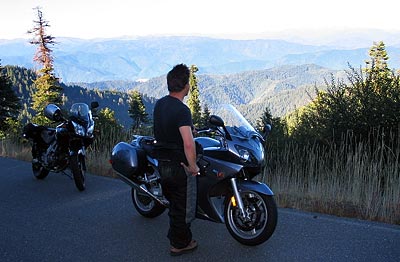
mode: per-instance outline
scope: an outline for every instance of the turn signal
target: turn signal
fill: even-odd
[[[232,205],[235,207],[236,207],[236,201],[233,195],[231,198]]]

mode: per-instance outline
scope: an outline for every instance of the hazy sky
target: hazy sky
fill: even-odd
[[[400,31],[400,21],[398,13],[398,0],[249,0],[200,0],[194,1],[186,0],[1,0],[0,31],[0,39],[30,38],[25,32],[33,27],[33,21],[36,17],[33,8],[37,6],[42,7],[44,18],[52,25],[47,32],[55,37],[70,37],[87,38],[152,35],[244,35],[276,32],[289,29],[304,30],[366,28],[382,29],[392,31]]]

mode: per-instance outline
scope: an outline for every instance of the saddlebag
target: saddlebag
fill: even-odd
[[[146,159],[145,152],[141,149],[133,146],[125,142],[120,142],[116,145],[115,145],[112,151],[110,161],[114,170],[127,177],[136,176],[140,174],[146,165]]]
[[[43,129],[44,128],[35,124],[29,123],[28,124],[24,126],[23,131],[23,137],[29,139],[37,140],[40,138],[40,134]]]

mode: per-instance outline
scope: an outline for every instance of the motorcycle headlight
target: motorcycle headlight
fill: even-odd
[[[237,152],[239,153],[239,157],[246,162],[248,161],[250,157],[250,152],[249,154],[248,150],[244,149],[241,149]]]
[[[74,127],[75,133],[80,136],[84,136],[86,135],[86,131],[84,127],[81,125],[74,122],[72,122]]]
[[[250,159],[250,153],[248,149],[244,147],[237,145],[235,145],[235,147],[238,153],[238,156],[245,162],[249,161]]]

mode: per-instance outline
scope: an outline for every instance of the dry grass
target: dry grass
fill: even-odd
[[[3,140],[0,140],[0,156],[4,156],[22,160],[25,161],[31,161],[32,158],[31,153],[31,148],[29,144],[25,143],[16,143],[10,140],[5,139],[1,139]]]
[[[349,142],[337,147],[333,147],[323,150],[315,145],[301,148],[289,143],[279,152],[270,152],[270,159],[278,160],[273,169],[267,169],[268,175],[265,179],[277,196],[277,201],[281,207],[288,207],[349,217],[353,217],[395,224],[400,224],[400,170],[399,166],[400,146],[391,147],[396,148],[395,152],[382,144],[371,145],[367,144],[353,144]],[[279,154],[278,158],[271,154]]]
[[[111,131],[111,132],[107,134],[102,136],[100,135],[94,142],[87,151],[87,166],[90,173],[99,175],[104,176],[113,177],[117,177],[109,162],[110,156],[111,156],[111,152],[113,148],[118,142],[123,141],[129,142],[132,138],[131,134],[123,134],[119,132],[115,132]]]
[[[379,143],[375,145],[362,144],[354,145],[350,142],[339,147],[333,146],[324,150],[312,144],[307,147],[300,147],[292,143],[287,143],[278,150],[268,152],[267,163],[271,163],[265,172],[263,180],[271,187],[276,195],[276,199],[279,206],[349,217],[353,217],[395,224],[400,224],[400,145],[393,146],[397,151],[393,151]],[[105,176],[116,177],[108,161],[113,147],[118,141],[130,141],[132,135],[128,134],[123,135],[111,133],[97,139],[87,152],[88,171],[93,174]],[[0,146],[0,156],[7,156],[23,160],[30,161],[31,157],[29,144],[16,144],[6,140],[2,140]]]

